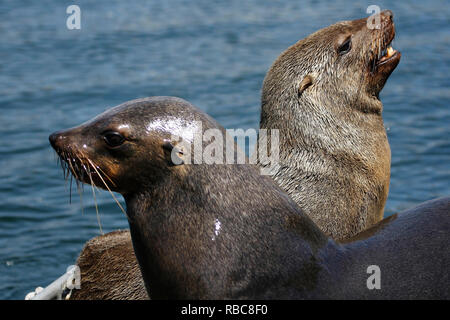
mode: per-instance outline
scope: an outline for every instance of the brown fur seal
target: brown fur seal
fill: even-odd
[[[188,164],[189,149],[179,148],[172,135],[188,135],[201,122],[203,130],[214,129],[224,133],[224,129],[212,119],[185,101],[177,98],[155,97],[130,101],[107,111],[88,122],[71,129],[54,133],[50,137],[51,145],[68,165],[74,176],[84,182],[93,183],[119,192],[124,196],[133,245],[147,289],[153,299],[262,299],[344,298],[349,299],[374,298],[394,299],[419,298],[449,298],[449,266],[450,197],[429,202],[378,225],[368,235],[346,244],[338,244],[323,234],[307,215],[269,177],[261,175],[254,165]],[[381,289],[369,290],[367,268],[376,264],[381,270]]]
[[[381,29],[368,29],[367,19],[340,22],[318,31],[293,45],[278,57],[265,77],[262,93],[262,107],[260,125],[261,129],[279,129],[280,143],[280,164],[272,177],[299,205],[327,235],[337,239],[350,237],[369,227],[383,218],[384,207],[388,194],[390,174],[390,149],[382,119],[382,105],[379,94],[389,76],[399,62],[401,54],[389,47],[395,33],[392,12],[388,10],[381,12]]]
[[[81,252],[76,264],[80,268],[81,276],[80,290],[73,289],[70,300],[108,300],[112,299],[117,300],[147,300],[148,296],[142,276],[134,254],[130,234],[128,230],[122,231],[114,231],[104,235],[96,237],[87,242]]]

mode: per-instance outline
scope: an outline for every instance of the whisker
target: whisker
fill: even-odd
[[[62,158],[62,153],[59,158],[59,164],[63,172],[63,176],[65,175],[64,168],[64,164]]]
[[[70,174],[69,200],[69,203],[72,203],[72,190],[73,180],[75,180],[78,196],[79,194],[80,202],[81,214],[84,215],[84,207],[83,200],[84,184],[81,182],[84,181],[84,171],[80,169],[78,163],[83,163],[82,162],[78,154],[74,154],[72,150],[67,151],[63,150],[55,153],[57,163],[62,169],[64,178],[66,182],[66,191],[67,189],[67,179]],[[79,161],[75,161],[75,159]]]
[[[72,181],[73,175],[70,175],[70,181],[69,196],[69,204],[73,203],[71,202],[72,196],[71,198],[72,188]]]
[[[381,57],[381,44],[382,40],[380,37],[378,40],[378,59],[382,58]]]
[[[66,170],[66,166],[65,165],[63,170],[64,178],[64,186],[66,193],[68,190],[67,186],[69,174],[68,170]]]
[[[102,228],[98,208],[95,191],[94,188],[95,185],[93,181],[92,176],[90,172],[91,171],[88,171],[88,175],[90,179],[92,190],[94,200],[96,211],[97,219],[100,231],[100,232],[102,235],[104,234]]]
[[[80,189],[80,182],[77,180],[75,180],[77,185],[77,191],[79,195],[80,199],[81,213],[83,216],[84,214],[83,199],[82,194],[82,190]],[[82,187],[84,185],[82,184],[81,184]]]
[[[63,150],[62,157],[64,157],[63,162],[62,161],[63,167],[64,179],[66,180],[67,173],[66,170],[66,154]]]
[[[95,167],[98,167],[98,168],[103,175],[115,186],[116,186],[116,185],[112,179],[100,168],[101,167],[95,166],[94,167],[95,170]],[[93,162],[92,164],[94,165]]]
[[[116,185],[112,179],[98,166],[91,160],[87,157],[83,155],[86,160],[87,158],[87,160],[97,173],[100,177],[102,177],[101,176],[97,170],[96,167],[104,175],[115,187]],[[105,184],[106,186],[106,183]]]
[[[124,209],[123,208],[120,203],[114,195],[105,181],[97,170],[95,166],[90,159],[87,159],[87,160],[91,165],[96,172],[97,174],[100,178],[107,189],[117,204],[124,214],[126,215],[126,213]]]
[[[71,172],[72,170],[72,174],[75,175],[75,178],[78,179],[78,177],[75,169],[72,164],[72,161],[70,161],[68,162]],[[79,157],[77,157],[78,159],[79,161]],[[69,159],[72,160],[72,158]]]

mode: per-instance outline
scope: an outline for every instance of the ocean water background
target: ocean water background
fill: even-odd
[[[405,209],[426,200],[450,194],[450,111],[449,107],[450,89],[450,10],[447,2],[434,0],[401,2],[363,1],[358,4],[348,1],[229,0],[225,1],[199,0],[131,1],[107,0],[85,1],[24,1],[2,0],[0,6],[0,299],[21,299],[37,286],[45,286],[65,272],[67,266],[73,264],[85,241],[100,234],[91,190],[85,187],[82,214],[77,191],[72,191],[72,203],[69,203],[69,188],[56,164],[56,157],[48,142],[50,132],[80,124],[109,107],[134,98],[158,95],[178,96],[188,100],[212,116],[227,128],[259,128],[260,90],[264,76],[274,59],[287,47],[316,30],[339,21],[365,17],[367,6],[374,4],[394,10],[397,33],[394,47],[402,52],[402,60],[380,95],[384,105],[384,117],[392,152],[391,183],[386,215]],[[102,192],[96,196],[104,232],[127,227],[126,219],[108,193]],[[67,30],[66,25],[66,7],[71,4],[80,5],[82,13],[81,30]]]

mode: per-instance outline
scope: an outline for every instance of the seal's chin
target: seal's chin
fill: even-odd
[[[63,169],[65,175],[72,174],[75,179],[81,182],[97,186],[102,187],[102,183],[98,172],[99,170],[98,165],[96,169],[92,163],[92,162],[82,158],[75,154],[70,152],[66,152],[62,153],[58,153],[61,161],[61,166]]]
[[[108,175],[106,175],[104,171],[90,159],[85,157],[74,151],[69,148],[63,150],[58,148],[54,148],[59,158],[60,164],[63,170],[64,176],[67,179],[71,174],[75,179],[77,181],[95,186],[106,190],[108,188],[105,188],[106,184],[111,184],[113,186],[115,185]]]

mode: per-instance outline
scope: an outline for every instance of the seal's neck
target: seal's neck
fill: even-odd
[[[330,153],[345,153],[349,155],[364,156],[366,152],[371,152],[374,146],[387,142],[386,134],[382,117],[380,112],[364,112],[365,108],[369,109],[374,106],[369,103],[365,104],[362,100],[357,103],[345,97],[339,97],[331,100],[326,97],[319,97],[320,99],[305,96],[300,99],[295,99],[285,93],[285,99],[275,99],[263,96],[261,111],[260,127],[264,129],[278,129],[282,140],[280,152],[290,153],[292,147],[301,147],[305,150],[312,150],[323,149]],[[372,156],[367,154],[368,159]]]
[[[169,179],[156,190],[147,190],[139,194],[126,196],[127,211],[134,247],[149,294],[153,299],[176,298],[188,299],[227,298],[278,298],[285,293],[281,288],[293,281],[292,274],[296,275],[296,292],[303,297],[310,294],[310,278],[306,276],[308,270],[320,264],[318,253],[328,240],[285,194],[280,192],[270,179],[246,171],[245,166],[234,165],[232,170],[225,170],[224,166],[210,168],[214,173],[203,174],[188,180]],[[245,186],[239,185],[240,181],[245,181]]]
[[[304,91],[299,98],[297,94],[279,88],[271,77],[266,78],[263,90],[260,129],[279,129],[279,152],[280,164],[273,178],[326,233],[336,239],[349,237],[365,229],[382,218],[384,206],[389,188],[390,162],[390,149],[381,114],[374,112],[365,112],[360,108],[354,109],[350,103],[356,99],[350,99],[346,92],[333,92],[332,96],[326,89],[313,86]]]

